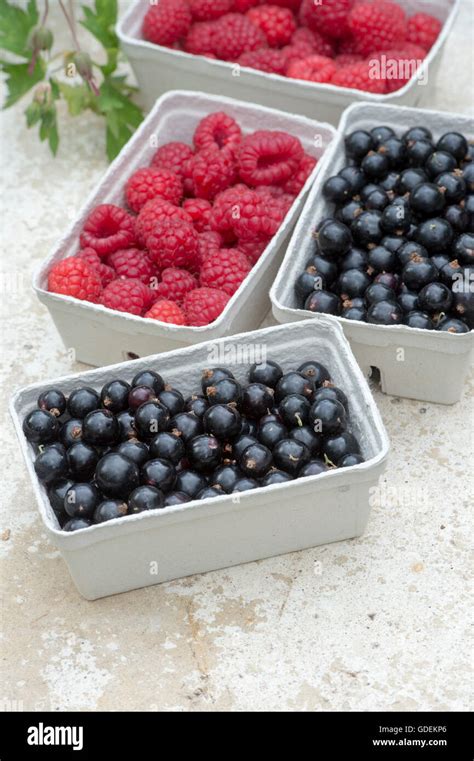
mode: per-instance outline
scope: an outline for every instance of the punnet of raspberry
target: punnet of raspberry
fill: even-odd
[[[175,267],[168,267],[163,270],[161,274],[161,280],[158,284],[155,290],[156,298],[161,298],[173,301],[181,305],[187,293],[198,287],[198,283],[195,277],[188,271],[184,269]]]
[[[230,298],[228,294],[218,289],[214,288],[201,287],[194,290],[187,294],[184,301],[184,310],[189,325],[198,327],[207,325],[215,321],[223,311]]]
[[[187,325],[187,320],[184,312],[176,302],[163,299],[154,303],[150,309],[145,313],[145,317],[170,324],[181,325]]]
[[[384,94],[386,91],[386,80],[377,75],[374,76],[374,69],[368,61],[361,62],[342,67],[336,71],[332,79],[332,83],[339,86],[349,88],[366,91],[378,94]]]
[[[83,258],[75,256],[60,261],[53,265],[48,274],[48,289],[50,292],[74,297],[75,298],[95,303],[99,301],[102,290],[102,285],[100,275],[96,268]]]
[[[149,254],[156,266],[162,269],[169,267],[191,267],[197,259],[198,241],[198,234],[192,224],[176,219],[169,219],[156,222],[152,232],[146,237],[146,243]]]
[[[201,286],[217,288],[232,296],[253,267],[247,257],[241,252],[236,249],[221,249],[210,255],[201,266],[200,275],[200,282]]]
[[[189,5],[188,0],[159,0],[159,3],[155,3],[150,6],[144,18],[142,30],[143,38],[155,44],[165,46],[171,46],[186,35],[192,23],[192,17]]]
[[[333,59],[318,55],[313,55],[298,61],[295,61],[289,65],[286,72],[288,77],[315,82],[326,83],[330,82],[337,69],[337,67]]]
[[[194,133],[193,140],[195,148],[198,151],[208,148],[216,148],[220,149],[230,145],[239,143],[242,138],[242,132],[240,127],[234,118],[224,112],[214,112],[203,118],[199,123]]]
[[[192,178],[195,197],[212,201],[220,192],[232,186],[235,182],[237,178],[237,170],[232,146],[227,146],[218,151],[214,146],[201,150],[194,157],[192,163]]]
[[[270,47],[281,47],[289,43],[297,27],[295,17],[290,9],[269,4],[265,4],[251,9],[247,12],[247,18],[262,30]]]
[[[117,251],[110,255],[107,259],[108,265],[114,269],[118,277],[130,279],[138,279],[149,286],[151,278],[155,275],[155,268],[147,252],[136,248],[130,248]]]
[[[182,142],[174,141],[166,144],[158,148],[151,161],[151,166],[157,168],[167,170],[177,175],[184,181],[187,176],[187,165],[189,161],[193,156],[194,152],[190,146]]]
[[[379,50],[400,45],[406,39],[407,29],[406,14],[402,7],[393,2],[381,0],[378,2],[357,2],[352,9],[348,17],[348,26],[357,43],[357,52],[367,55]]]
[[[177,219],[186,222],[192,223],[192,219],[185,209],[160,198],[156,198],[147,202],[143,207],[137,217],[135,227],[136,231],[137,241],[144,246],[147,236],[152,232],[156,222],[171,219]]]
[[[354,0],[324,0],[321,2],[315,2],[315,0],[303,0],[300,11],[300,19],[303,24],[323,35],[333,39],[338,39],[348,36],[349,30],[347,23],[347,18],[351,9],[354,4]]]
[[[427,51],[432,47],[441,32],[442,24],[436,17],[426,13],[421,12],[415,14],[408,19],[407,30],[407,41],[420,46]]]
[[[138,279],[117,279],[108,285],[102,293],[101,302],[104,306],[117,311],[126,312],[134,315],[141,316],[149,307],[153,301],[154,296],[150,289]]]
[[[211,203],[205,199],[199,198],[191,198],[185,200],[182,207],[191,217],[195,229],[200,233],[210,230],[209,222],[212,209]]]
[[[128,206],[134,211],[138,213],[148,200],[158,197],[178,205],[183,195],[183,184],[179,177],[174,173],[166,169],[161,169],[153,167],[145,167],[139,169],[128,179],[125,189],[125,195]]]
[[[192,16],[194,21],[212,21],[233,10],[233,0],[188,0]]]
[[[93,248],[102,259],[117,250],[133,246],[136,241],[134,217],[121,208],[112,204],[103,204],[94,208],[88,216],[84,224],[80,237],[81,248]]]
[[[303,156],[303,149],[299,139],[285,132],[279,131],[259,130],[244,138],[238,152],[238,166],[240,178],[250,186],[280,184],[287,181],[297,169]]]
[[[213,47],[215,55],[222,60],[235,61],[245,52],[256,50],[267,45],[267,41],[265,36],[261,29],[251,22],[246,16],[235,13],[230,13],[223,16],[216,21],[213,39]]]

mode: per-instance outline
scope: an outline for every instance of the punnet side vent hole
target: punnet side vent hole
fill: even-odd
[[[140,359],[140,356],[137,354],[133,352],[125,352],[124,355],[124,359],[129,360],[133,360]]]
[[[381,375],[379,367],[371,366],[370,369],[369,379],[372,385],[380,386],[381,382]]]

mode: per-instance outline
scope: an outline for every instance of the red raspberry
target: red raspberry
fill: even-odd
[[[408,19],[407,30],[407,41],[420,46],[427,51],[431,48],[439,35],[442,27],[441,22],[433,16],[425,13],[417,13]]]
[[[89,264],[97,269],[101,262],[100,258],[93,248],[89,247],[85,247],[87,248],[82,249],[77,252],[76,257],[80,258],[89,263]]]
[[[149,164],[153,167],[170,171],[179,176],[183,181],[186,176],[186,166],[189,160],[193,157],[194,153],[190,146],[181,142],[170,142],[158,148]]]
[[[235,13],[239,13],[243,14],[247,12],[251,8],[261,4],[261,0],[233,0],[233,10]]]
[[[285,183],[284,188],[285,192],[290,194],[296,197],[301,192],[307,180],[317,163],[317,159],[310,155],[305,153],[295,174]]]
[[[284,8],[273,5],[263,5],[252,9],[247,12],[247,18],[262,30],[270,47],[280,47],[289,43],[293,34],[296,30],[296,22],[293,13],[288,8]]]
[[[104,289],[101,300],[103,305],[113,310],[130,313],[136,315],[142,315],[150,303],[150,291],[141,281],[134,279],[117,279],[111,283]]]
[[[299,9],[301,4],[301,0],[272,0],[272,4],[279,7],[288,8],[296,13]]]
[[[209,56],[215,57],[214,52],[214,43],[215,23],[202,22],[193,24],[184,42],[184,48],[189,54]]]
[[[291,43],[293,45],[311,45],[312,52],[329,57],[334,57],[334,49],[332,44],[329,40],[324,38],[319,32],[305,27],[299,27],[292,36]]]
[[[333,59],[318,55],[313,55],[309,57],[292,63],[288,67],[286,73],[288,77],[309,81],[322,83],[326,83],[330,82],[337,68]]]
[[[154,303],[149,311],[145,313],[145,317],[171,324],[180,325],[186,325],[187,323],[186,317],[183,311],[176,302],[163,299]]]
[[[218,232],[210,231],[199,235],[198,246],[198,253],[197,257],[198,261],[198,266],[201,267],[206,258],[212,253],[218,250],[224,242],[222,237]]]
[[[186,35],[191,25],[192,18],[190,9],[187,0],[162,0],[157,4],[151,5],[144,18],[142,32],[145,39],[158,45],[167,46],[171,46],[181,38]]]
[[[404,42],[403,49],[379,51],[368,58],[369,66],[374,66],[375,62],[379,61],[382,65],[380,69],[380,74],[385,84],[385,92],[392,92],[397,90],[404,86],[411,78],[415,73],[419,65],[426,56],[426,51],[419,46]],[[378,73],[378,69],[373,70]]]
[[[194,290],[187,294],[184,303],[184,310],[189,325],[200,327],[212,323],[221,314],[230,298],[228,294],[220,290],[213,288],[202,287]]]
[[[268,197],[277,199],[285,195],[285,191],[283,186],[275,185],[261,185],[255,188],[255,190],[258,194]]]
[[[228,148],[218,149],[211,147],[200,151],[194,158],[192,162],[192,177],[195,196],[209,200],[213,200],[217,194],[231,186],[235,183],[237,177],[236,166],[232,151]]]
[[[160,169],[152,167],[145,167],[137,170],[127,181],[125,191],[126,200],[129,207],[134,211],[138,213],[147,201],[157,197],[167,200],[176,205],[180,203],[183,193],[183,187],[180,178],[175,174],[166,169]]]
[[[195,289],[198,285],[196,278],[187,270],[175,267],[169,267],[164,269],[161,275],[161,281],[156,288],[155,291],[157,298],[163,298],[181,304],[187,293]]]
[[[236,249],[221,249],[214,253],[209,255],[203,263],[200,272],[200,285],[206,287],[215,287],[232,296],[250,271],[252,266],[246,256],[241,252]]]
[[[349,31],[347,24],[347,17],[355,0],[324,0],[321,2],[315,2],[315,0],[304,0],[300,12],[300,19],[303,24],[323,35],[335,39],[344,37],[348,35]]]
[[[133,217],[120,207],[110,204],[103,204],[94,208],[87,218],[80,236],[80,243],[82,248],[92,247],[101,258],[117,250],[133,246],[135,242],[135,221]]]
[[[250,186],[280,184],[288,180],[298,167],[303,155],[303,149],[299,140],[285,132],[277,131],[259,130],[244,138],[240,147],[238,155],[239,174],[242,180]]]
[[[195,21],[209,21],[214,20],[231,11],[233,7],[233,0],[188,0],[192,15]]]
[[[337,45],[337,55],[346,54],[356,54],[361,55],[358,49],[358,44],[356,40],[351,36],[338,40]]]
[[[299,42],[298,44],[285,46],[281,51],[285,61],[285,74],[292,63],[309,57],[315,54],[312,47],[309,43]]]
[[[270,48],[266,49],[265,48],[260,50],[247,52],[238,58],[238,62],[241,66],[245,66],[269,73],[274,73],[282,75],[285,73],[286,59],[282,51]]]
[[[48,274],[48,290],[51,292],[71,296],[78,299],[89,301],[94,303],[98,302],[102,291],[102,285],[100,276],[97,269],[82,257],[75,256],[69,257],[54,264]]]
[[[368,2],[357,2],[349,14],[348,19],[348,25],[353,36],[357,42],[358,48],[357,52],[366,55],[378,50],[399,45],[405,40],[407,31],[405,12],[398,4],[384,0],[376,3]]]
[[[184,200],[183,207],[190,216],[191,216],[195,229],[200,233],[210,230],[209,223],[210,215],[212,210],[212,206],[210,202],[204,199],[198,198]]]
[[[386,84],[384,79],[374,76],[371,66],[366,60],[362,62],[342,67],[336,71],[331,81],[333,85],[381,94],[386,93]]]
[[[194,145],[198,151],[209,148],[216,148],[220,149],[226,146],[240,142],[242,137],[241,129],[235,120],[230,116],[224,112],[216,112],[208,115],[201,120],[196,129],[193,138]]]
[[[217,57],[224,60],[235,61],[245,52],[258,49],[267,45],[266,38],[262,31],[245,16],[234,13],[229,13],[218,19],[215,23],[214,37],[213,39],[214,51]]]
[[[86,248],[79,251],[76,256],[88,262],[99,274],[103,288],[118,277],[113,268],[102,263],[99,256],[97,254],[92,248]]]
[[[238,216],[233,220],[235,235],[240,239],[247,240],[255,238],[271,238],[277,231],[282,219],[280,210],[277,205],[275,199],[270,199],[255,192],[250,190],[242,194],[238,202]]]
[[[336,56],[334,60],[337,66],[341,67],[361,62],[363,58],[360,54],[354,53],[343,53]]]
[[[136,220],[136,231],[138,242],[144,245],[147,237],[153,230],[155,223],[163,220],[176,219],[188,222],[192,222],[191,216],[182,208],[174,205],[160,198],[156,198],[147,202],[140,212]]]
[[[243,196],[249,189],[244,185],[237,185],[222,192],[216,197],[210,217],[210,225],[211,229],[219,233],[227,243],[237,240],[234,228],[235,220],[240,216],[241,202]]]
[[[266,238],[257,238],[245,241],[243,240],[239,241],[238,248],[234,249],[236,251],[240,251],[245,255],[253,266],[259,259],[268,246],[270,239]]]
[[[151,260],[145,251],[135,248],[116,251],[108,257],[107,262],[121,278],[133,279],[137,279],[148,285],[155,271]]]
[[[168,219],[155,222],[153,230],[145,239],[150,256],[157,266],[162,269],[168,267],[189,267],[197,260],[198,234],[191,223],[186,222],[176,219]]]

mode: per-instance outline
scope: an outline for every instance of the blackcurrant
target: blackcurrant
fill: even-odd
[[[67,451],[67,461],[70,474],[75,481],[87,481],[93,477],[99,456],[95,448],[81,441],[73,444]]]
[[[140,385],[138,386],[134,386],[129,393],[128,398],[128,405],[132,411],[136,411],[141,405],[151,401],[157,401],[157,395],[151,386]]]
[[[324,440],[322,449],[323,453],[327,458],[329,462],[337,466],[344,457],[349,454],[360,454],[360,448],[357,440],[354,435],[347,431],[340,434],[326,437]]]
[[[461,320],[454,318],[446,317],[439,321],[437,326],[437,330],[445,332],[449,332],[453,334],[460,334],[469,332],[469,327]]]
[[[351,248],[339,261],[339,270],[342,272],[353,269],[357,269],[366,270],[368,263],[368,259],[366,251],[362,249],[354,247]]]
[[[345,178],[335,175],[337,176],[330,177],[323,185],[322,191],[325,198],[330,201],[340,204],[345,203],[351,196],[353,194],[351,184]]]
[[[302,466],[306,464],[311,458],[310,451],[306,445],[294,439],[289,438],[281,441],[277,444],[273,450],[273,459],[276,467],[292,475],[296,475]]]
[[[177,389],[165,389],[158,396],[158,401],[168,409],[171,418],[184,410],[184,397]]]
[[[116,447],[116,452],[124,456],[133,461],[136,465],[140,467],[149,459],[150,453],[148,447],[144,442],[140,442],[137,440],[129,440],[121,443]]]
[[[171,491],[175,485],[175,481],[177,482],[176,471],[172,463],[168,460],[156,458],[145,463],[142,467],[140,473],[140,479],[142,484],[156,487],[164,492]],[[177,491],[182,489],[176,485]],[[136,488],[137,484],[132,488]]]
[[[116,414],[116,418],[119,428],[119,441],[126,441],[136,439],[137,435],[134,425],[134,416],[130,410],[125,410]]]
[[[141,485],[132,491],[128,498],[128,510],[129,514],[135,514],[150,510],[160,509],[164,507],[164,496],[162,491],[154,486],[148,485]]]
[[[327,471],[328,467],[323,460],[317,459],[312,459],[306,464],[302,467],[298,474],[298,477],[303,477],[314,476]]]
[[[201,473],[196,472],[195,470],[186,469],[181,471],[177,475],[175,485],[175,492],[183,492],[194,499],[200,491],[205,488],[208,484],[206,477]]]
[[[275,421],[269,421],[259,426],[257,436],[260,443],[272,450],[277,442],[288,436],[288,430],[283,423]]]
[[[333,220],[326,223],[321,230],[317,233],[318,237],[318,243],[321,253],[327,256],[336,257],[344,255],[350,248],[352,244],[352,238],[350,229],[345,225],[337,220]]]
[[[222,455],[222,447],[219,441],[215,436],[207,434],[202,434],[197,436],[187,443],[186,454],[190,464],[194,469],[200,472],[212,472],[221,463]]]
[[[291,371],[284,374],[277,384],[275,391],[275,401],[279,404],[286,395],[295,394],[300,395],[307,399],[311,399],[313,396],[315,388],[315,383],[313,379],[299,371]]]
[[[279,364],[271,360],[265,360],[265,361],[253,364],[250,369],[249,374],[249,383],[259,383],[271,388],[274,388],[283,374],[283,370]]]
[[[260,383],[250,383],[243,391],[240,408],[242,413],[252,419],[257,419],[268,413],[273,406],[274,402],[274,393],[272,389]]]
[[[259,478],[264,476],[272,465],[272,452],[265,446],[259,442],[251,445],[245,449],[239,458],[238,464],[242,472],[247,476],[254,478]]]
[[[327,399],[321,399],[312,405],[309,414],[309,421],[315,432],[325,435],[333,434],[341,432],[345,430],[347,426],[347,417],[345,407],[339,401]]]
[[[97,409],[87,414],[83,422],[82,438],[85,443],[95,446],[109,446],[118,442],[119,438],[119,426],[116,418],[111,411],[103,409]]]
[[[103,407],[114,413],[120,412],[128,408],[128,398],[131,387],[127,382],[118,379],[109,382],[102,388],[100,396]]]
[[[385,285],[380,283],[372,283],[365,292],[365,298],[366,302],[369,307],[374,304],[383,301],[391,301],[393,302],[397,299],[394,290]]]
[[[237,482],[243,475],[236,464],[226,464],[218,467],[214,472],[210,478],[211,485],[218,486],[226,493],[231,493]]]
[[[419,294],[418,299],[421,309],[431,314],[438,312],[445,312],[449,310],[452,302],[452,294],[449,288],[441,283],[431,282],[423,287]]]
[[[368,256],[368,263],[374,272],[379,273],[392,271],[396,269],[398,262],[396,253],[388,249],[381,245],[380,245],[370,249]]]
[[[262,478],[261,485],[266,486],[283,483],[293,480],[293,478],[290,474],[278,469],[271,469],[263,479]]]
[[[69,413],[72,418],[77,418],[81,419],[85,418],[88,413],[99,408],[100,406],[100,395],[92,388],[88,387],[84,387],[73,390],[69,396],[67,404],[67,408]]]
[[[345,144],[346,152],[348,156],[357,160],[361,160],[375,145],[372,135],[366,131],[362,130],[357,130],[345,137]]]
[[[373,324],[388,325],[392,325],[401,323],[403,316],[403,312],[400,306],[392,301],[379,301],[369,307],[367,314],[367,321]]]
[[[109,453],[100,459],[95,470],[95,479],[100,490],[108,497],[121,498],[126,498],[131,491],[139,485],[139,468],[132,460],[118,453]]]
[[[97,487],[89,483],[76,483],[67,490],[64,499],[64,511],[72,518],[83,518],[90,519],[101,500],[101,496]]]
[[[242,388],[239,382],[232,378],[225,378],[218,381],[215,385],[211,385],[206,388],[206,394],[210,405],[219,404],[219,405],[232,404],[238,405],[242,397]]]
[[[341,306],[340,299],[334,294],[325,290],[320,291],[315,291],[308,296],[304,305],[304,309],[314,312],[327,314],[331,314],[337,316],[341,313]]]
[[[437,184],[426,182],[422,182],[411,191],[409,200],[411,209],[417,214],[424,217],[435,216],[441,212],[445,205],[445,196],[441,189]]]
[[[146,402],[139,407],[136,412],[134,425],[139,437],[145,441],[151,441],[158,433],[167,429],[168,424],[171,424],[169,412],[166,407],[158,402]],[[180,413],[183,415],[188,413]]]
[[[337,281],[336,286],[343,299],[362,296],[371,282],[371,278],[364,271],[357,269],[351,269],[341,273]]]
[[[221,380],[225,378],[235,378],[232,372],[226,368],[217,367],[215,368],[205,369],[202,374],[201,379],[201,385],[203,393],[205,396],[207,387],[214,385]]]
[[[45,411],[49,412],[56,417],[60,417],[65,412],[67,403],[64,394],[58,389],[48,389],[40,394],[37,401],[38,408]]]
[[[306,397],[300,394],[296,393],[287,395],[282,399],[279,405],[279,411],[284,424],[290,428],[297,426],[302,426],[308,423],[310,407],[310,403]]]
[[[126,503],[120,500],[114,500],[110,499],[103,501],[98,505],[93,514],[93,523],[97,524],[124,517],[128,514],[128,508]]]
[[[403,319],[403,324],[413,328],[430,329],[434,329],[434,324],[429,315],[424,312],[418,311],[410,311]]]
[[[34,468],[39,480],[46,484],[50,484],[54,481],[61,479],[65,479],[69,474],[68,463],[65,448],[60,444],[53,444],[45,448],[37,457],[34,463]]]
[[[402,281],[410,290],[419,291],[427,284],[437,279],[438,275],[438,271],[436,267],[429,258],[425,258],[415,255],[405,266],[402,271]]]
[[[436,149],[439,151],[444,151],[452,155],[457,161],[461,161],[466,156],[468,149],[468,144],[466,138],[460,133],[452,131],[444,134],[439,139],[436,145]]]
[[[431,154],[426,161],[425,165],[425,169],[430,177],[433,179],[443,172],[449,172],[454,170],[457,166],[457,160],[449,153],[441,150],[437,150]]]
[[[365,156],[361,162],[361,169],[367,177],[373,180],[378,180],[385,176],[389,169],[390,163],[387,157],[382,153],[371,151]]]
[[[168,460],[176,466],[185,455],[185,447],[181,437],[175,435],[169,432],[161,432],[154,437],[150,443],[149,448],[149,456],[153,459],[163,459]]]
[[[149,387],[153,391],[155,396],[156,396],[163,391],[165,386],[162,376],[151,370],[145,370],[136,374],[131,383],[132,387],[143,386]]]
[[[210,406],[207,400],[203,395],[193,394],[185,400],[184,411],[194,413],[197,417],[202,418],[206,410]]]
[[[297,368],[297,372],[302,375],[313,383],[315,388],[319,388],[324,384],[330,382],[331,378],[329,371],[324,365],[314,360],[310,360],[303,363]],[[309,397],[309,393],[307,392],[303,395]],[[299,391],[289,392],[292,393],[302,393]]]
[[[378,244],[383,236],[383,230],[381,222],[382,218],[382,213],[375,210],[366,211],[359,215],[352,224],[350,229],[353,237],[357,244],[365,247],[371,244]]]
[[[68,490],[74,485],[74,481],[69,478],[58,480],[49,485],[48,492],[48,497],[55,513],[62,513],[64,510],[64,498]]]
[[[23,431],[28,441],[39,444],[45,444],[53,442],[57,439],[60,428],[57,418],[51,412],[43,410],[34,410],[28,413],[23,422]]]
[[[171,492],[163,496],[164,500],[163,506],[165,507],[184,504],[191,501],[191,496],[183,492]]]
[[[418,226],[416,234],[416,241],[425,247],[430,254],[445,252],[450,245],[453,237],[453,231],[449,223],[443,218],[436,217],[432,219],[424,221]]]
[[[407,168],[401,172],[399,189],[402,194],[408,193],[412,191],[421,183],[428,181],[428,176],[421,168]]]

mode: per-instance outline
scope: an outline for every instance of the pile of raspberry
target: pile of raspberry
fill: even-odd
[[[257,0],[162,0],[151,4],[144,18],[142,33],[145,40],[161,46],[301,80],[324,83],[381,94],[392,92],[404,86],[414,73],[438,37],[442,24],[437,18],[427,13],[419,12],[409,16],[399,3],[383,0],[275,0],[271,4]]]
[[[77,254],[53,264],[48,277],[48,290],[123,312],[177,325],[204,326],[216,320],[271,241],[316,164],[316,159],[305,152],[299,139],[285,132],[261,130],[245,135],[236,121],[225,112],[214,112],[200,121],[193,136],[193,147],[181,142],[172,142],[159,147],[148,166],[139,168],[128,178],[124,190],[124,208],[110,204],[99,205],[90,212],[80,233],[80,249]]]

